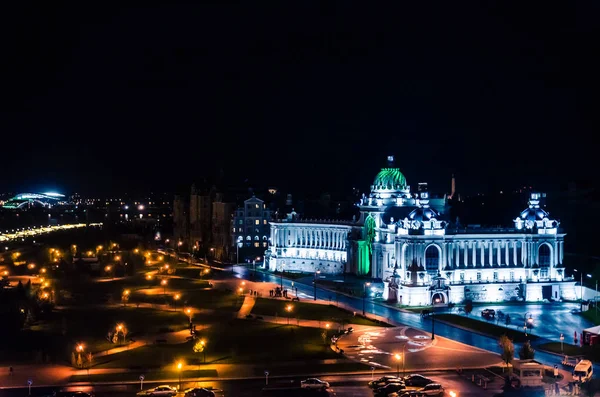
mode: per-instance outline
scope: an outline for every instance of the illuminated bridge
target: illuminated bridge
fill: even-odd
[[[18,194],[7,201],[6,201],[2,207],[8,209],[21,209],[30,207],[32,205],[47,207],[51,207],[58,204],[63,204],[67,202],[67,198],[62,194],[51,192],[46,193],[22,193]]]
[[[19,229],[7,230],[4,233],[0,231],[0,242],[6,242],[19,239],[23,240],[29,237],[33,237],[57,231],[65,230],[82,228],[86,227],[86,223],[79,223],[77,224],[55,225],[48,226],[32,227]],[[97,227],[101,227],[103,223],[92,223],[88,226]]]

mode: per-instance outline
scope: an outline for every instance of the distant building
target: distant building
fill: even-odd
[[[218,260],[231,260],[233,255],[233,239],[230,231],[230,227],[235,209],[235,204],[226,202],[223,201],[223,195],[219,193],[215,196],[215,200],[212,204],[212,220],[211,224],[212,228],[212,233],[209,252],[212,257]]]
[[[239,258],[235,258],[238,263],[243,261],[258,257],[262,258],[268,247],[268,243],[270,235],[270,227],[269,223],[272,219],[273,211],[266,205],[264,201],[254,196],[244,201],[244,204],[236,209],[231,225],[232,242],[237,254],[239,251]]]

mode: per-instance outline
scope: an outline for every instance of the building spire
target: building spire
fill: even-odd
[[[387,164],[388,168],[394,168],[394,156],[392,155],[388,155],[387,158]]]

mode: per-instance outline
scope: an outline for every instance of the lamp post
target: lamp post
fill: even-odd
[[[206,363],[206,342],[203,338],[200,342],[201,346],[203,347],[202,352],[203,350],[203,362]]]
[[[289,303],[286,307],[286,311],[288,312],[288,319],[287,324],[289,325],[290,316],[292,309],[293,311],[293,306],[290,304]]]
[[[174,297],[174,311],[177,311],[177,302],[180,298],[180,294],[175,294]]]
[[[564,341],[564,336],[561,332],[560,336],[561,346],[561,353],[564,353],[563,343]]]
[[[405,368],[406,356],[405,350],[406,346],[406,343],[404,343],[403,348],[403,361],[402,359],[403,365],[403,376],[407,375],[406,374]]]
[[[181,392],[182,387],[181,386],[181,375],[182,365],[183,365],[181,361],[177,363],[177,368],[179,376],[179,389]]]
[[[320,270],[317,270],[314,274],[314,279],[313,283],[314,287],[314,301],[318,300],[317,299],[317,275],[320,274]]]
[[[167,279],[163,279],[161,280],[161,284],[163,287],[163,298],[165,298],[166,294],[166,286],[168,282]]]
[[[366,293],[367,295],[366,289],[369,285],[370,287],[370,282],[365,282],[363,286],[363,308],[362,313],[364,317],[365,315],[365,309]]]
[[[436,298],[434,302],[432,302],[432,315],[431,313],[432,319],[432,334],[431,339],[434,340],[435,338],[435,304],[440,302],[439,298]]]
[[[395,357],[396,362],[397,366],[397,376],[399,379],[399,367],[400,361],[402,357],[400,354],[396,353],[394,357]]]
[[[525,336],[527,336],[527,327],[534,323],[533,322],[532,313],[530,312],[526,312],[524,316],[524,328]],[[527,314],[529,314],[529,318],[527,318]]]

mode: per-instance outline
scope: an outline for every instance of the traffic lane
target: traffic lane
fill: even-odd
[[[501,352],[497,339],[466,330],[442,323],[435,322],[435,331],[437,335],[499,354]],[[431,330],[431,318],[422,318],[417,314],[389,308],[366,300],[365,311],[393,320],[397,323],[424,330]],[[558,365],[562,368],[562,356],[543,352],[538,350],[536,354],[536,359],[548,365]],[[363,302],[361,298],[350,297],[339,293],[337,297],[340,303],[344,304],[358,312],[362,311]],[[296,281],[294,286],[301,295],[312,298],[314,293],[313,287]],[[267,273],[256,272],[256,279],[265,282],[282,283],[280,278]],[[232,266],[232,272],[238,273],[238,277],[247,279],[252,272],[242,266]],[[331,292],[317,288],[317,297],[326,297]],[[283,279],[284,288],[291,288],[291,280]],[[594,363],[594,371],[600,371],[600,363]]]
[[[475,319],[485,322],[489,321],[480,315],[481,311],[485,308],[494,309],[497,314],[500,310],[506,315],[510,315],[511,323],[510,328],[514,328],[522,330],[527,318],[531,316],[533,323],[533,328],[532,333],[541,337],[553,340],[558,341],[561,333],[565,335],[566,340],[572,340],[574,331],[581,332],[581,330],[594,326],[593,324],[582,316],[571,313],[571,310],[580,308],[580,304],[567,302],[562,303],[557,302],[549,304],[527,303],[520,305],[491,304],[484,306],[478,306],[469,317]],[[446,309],[441,312],[448,312],[465,316],[464,312],[459,312],[455,309]],[[498,321],[497,317],[493,322],[504,326],[504,321]]]
[[[228,381],[190,382],[182,382],[183,390],[193,387],[202,387],[216,389],[216,396],[221,397],[237,396],[241,397],[262,395],[267,396],[302,396],[309,395],[332,396],[371,396],[372,392],[367,385],[374,377],[367,375],[350,375],[343,375],[321,376],[321,380],[329,382],[331,386],[326,392],[320,393],[300,389],[300,381],[305,378],[294,377],[269,380],[269,385],[265,386],[265,380],[261,379],[236,380]],[[76,386],[65,388],[33,388],[31,396],[51,396],[54,391],[62,390],[92,392],[96,397],[133,397],[139,390],[139,385],[95,385],[94,387]],[[459,378],[456,374],[447,372],[434,372],[426,375],[449,390],[457,391],[459,396],[486,396],[485,391],[469,382]],[[28,393],[26,386],[25,388],[0,390],[0,397],[20,397]],[[264,390],[267,386],[271,390]],[[375,378],[381,375],[374,374]],[[178,384],[171,384],[172,387]]]

